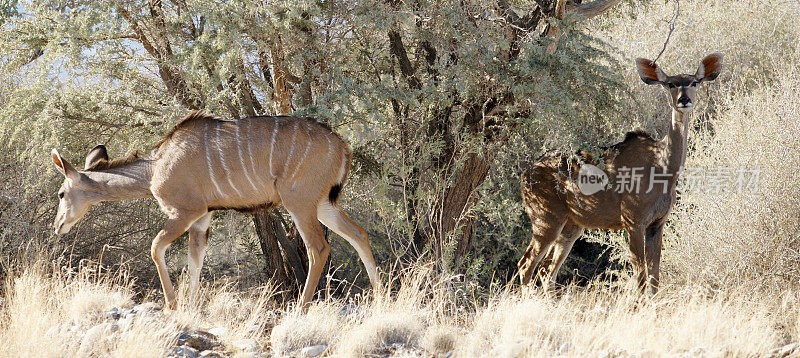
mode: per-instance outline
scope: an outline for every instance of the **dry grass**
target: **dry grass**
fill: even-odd
[[[763,355],[785,343],[788,332],[797,328],[784,326],[786,315],[797,316],[797,294],[786,291],[770,298],[762,296],[757,300],[733,288],[723,294],[709,295],[705,290],[688,288],[665,291],[653,298],[643,299],[634,291],[614,286],[567,287],[556,297],[546,296],[537,291],[495,293],[487,305],[471,312],[454,310],[448,301],[457,285],[419,267],[392,280],[399,290],[390,295],[379,293],[376,297],[346,301],[327,300],[316,302],[305,315],[292,308],[275,307],[267,298],[270,290],[242,295],[213,285],[204,287],[194,298],[181,292],[179,309],[139,316],[128,322],[110,320],[105,313],[112,309],[133,306],[131,286],[122,279],[98,278],[93,270],[85,268],[74,274],[53,273],[41,268],[30,268],[7,282],[0,334],[0,356],[163,356],[173,347],[178,333],[184,330],[226,328],[220,338],[230,355],[247,356],[235,348],[235,341],[249,337],[258,341],[263,353],[284,356],[294,355],[305,346],[326,345],[325,355],[348,357],[377,356],[430,356],[454,351],[456,356],[589,356],[704,353],[710,356],[743,355]]]

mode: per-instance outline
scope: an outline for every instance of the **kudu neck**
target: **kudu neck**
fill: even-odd
[[[688,144],[688,131],[689,113],[679,111],[673,108],[671,124],[667,134],[662,141],[664,143],[665,155],[667,159],[667,170],[672,173],[676,173],[683,167],[685,163]]]
[[[98,191],[101,201],[109,201],[135,199],[152,197],[152,193],[150,187],[152,176],[152,161],[148,159],[140,159],[118,167],[109,169],[83,172],[88,177],[98,184]]]

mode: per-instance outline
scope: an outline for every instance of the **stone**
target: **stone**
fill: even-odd
[[[184,331],[180,333],[177,339],[177,346],[187,346],[195,349],[200,352],[213,349],[213,348],[221,345],[221,344],[217,337],[209,332],[196,330],[192,331]]]
[[[199,357],[208,358],[223,358],[225,357],[223,353],[217,351],[211,350],[205,350],[200,353]]]
[[[195,358],[199,357],[198,351],[192,347],[186,346],[177,346],[179,347],[174,347],[172,351],[166,356],[169,358]]]
[[[122,316],[120,310],[116,307],[112,307],[110,310],[103,313],[103,318],[107,320],[118,320]]]
[[[326,350],[328,346],[323,344],[324,345],[316,345],[303,348],[299,350],[298,356],[307,358],[318,357]]]

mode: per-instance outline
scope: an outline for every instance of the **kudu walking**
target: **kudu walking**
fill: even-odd
[[[545,157],[522,173],[521,193],[525,209],[532,222],[533,237],[518,265],[522,285],[528,284],[538,265],[547,257],[548,267],[544,267],[542,280],[545,290],[555,279],[558,271],[575,242],[586,229],[625,229],[628,234],[633,266],[637,273],[639,287],[643,292],[649,286],[652,293],[658,289],[663,227],[676,198],[675,186],[686,159],[689,114],[695,105],[696,88],[701,82],[714,80],[720,74],[722,54],[714,53],[703,59],[696,73],[667,76],[654,62],[640,58],[635,61],[640,78],[647,84],[660,84],[666,89],[672,111],[672,120],[667,134],[660,140],[653,140],[649,134],[638,131],[627,133],[624,141],[602,151],[601,158],[593,158],[590,154],[580,153],[585,163],[601,163],[601,168],[583,165],[558,155]],[[617,184],[609,187],[608,182]]]
[[[290,214],[297,227],[308,250],[309,270],[299,305],[305,307],[311,300],[330,250],[324,236],[320,222],[347,240],[355,248],[366,267],[373,288],[378,288],[379,280],[366,231],[350,219],[336,202],[349,171],[351,153],[345,142],[327,126],[312,119],[284,116],[248,118],[232,121],[224,120],[199,112],[192,112],[175,125],[148,155],[109,160],[105,147],[97,145],[86,157],[84,170],[77,170],[54,149],[51,157],[65,178],[59,193],[59,207],[54,226],[57,234],[64,234],[95,204],[102,201],[154,197],[169,219],[152,242],[151,255],[156,265],[167,305],[173,309],[176,305],[176,294],[168,274],[165,258],[166,248],[183,233],[189,231],[188,269],[191,290],[197,290],[213,210],[230,209],[245,211],[282,204]]]

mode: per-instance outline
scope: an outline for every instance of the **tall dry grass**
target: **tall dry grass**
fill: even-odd
[[[164,356],[174,347],[178,333],[185,330],[225,328],[220,338],[230,356],[246,356],[250,354],[236,348],[236,341],[247,338],[257,340],[263,355],[291,356],[308,346],[326,345],[325,355],[347,357],[382,356],[480,356],[503,357],[536,356],[600,356],[681,354],[715,356],[744,355],[764,355],[785,343],[787,333],[781,315],[798,313],[786,310],[786,299],[797,300],[796,294],[754,300],[735,288],[714,296],[689,287],[663,292],[656,297],[643,299],[636,291],[609,285],[564,288],[558,297],[547,296],[536,290],[496,292],[486,306],[465,309],[453,304],[453,294],[460,286],[453,278],[440,277],[425,267],[414,268],[392,279],[393,293],[379,292],[373,297],[363,297],[344,301],[329,299],[315,302],[305,314],[292,307],[279,307],[269,302],[269,288],[249,293],[238,293],[212,284],[206,284],[196,296],[180,291],[180,307],[175,311],[156,311],[151,315],[141,315],[111,331],[107,313],[114,307],[122,308],[134,305],[129,280],[110,274],[98,278],[94,269],[86,267],[75,272],[55,271],[40,266],[27,269],[6,282],[7,294],[3,307],[0,334],[0,355],[48,357],[77,356]]]

